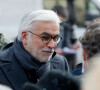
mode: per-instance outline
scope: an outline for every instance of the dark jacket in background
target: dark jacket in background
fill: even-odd
[[[33,82],[33,84],[37,80],[47,71],[53,70],[53,69],[65,71],[68,71],[68,64],[66,59],[62,56],[58,55],[54,55],[50,61],[46,63],[42,63],[42,64],[40,63],[26,51],[23,47],[22,43],[17,40],[14,41],[16,42],[8,44],[0,53],[0,83],[6,85],[10,87],[14,90],[22,90],[22,87],[24,83],[29,82]],[[32,73],[33,77],[31,75]],[[29,61],[28,59],[29,57]]]
[[[10,42],[4,37],[4,36],[1,32],[0,35],[0,50],[8,43]]]
[[[73,45],[77,39],[76,38],[75,33],[74,35],[74,30],[72,26],[69,22],[62,22],[61,25],[60,35],[62,38],[61,42],[58,44],[58,48],[64,49],[63,48],[65,47],[72,48]]]

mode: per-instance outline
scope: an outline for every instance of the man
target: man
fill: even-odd
[[[56,13],[50,10],[38,10],[40,11],[31,12],[24,16],[21,22],[19,29],[18,36],[14,42],[14,43],[11,44],[11,43],[5,47],[4,48],[0,54],[0,79],[1,83],[5,84],[11,87],[15,90],[20,90],[22,89],[22,85],[26,82],[29,82],[36,83],[45,72],[53,69],[65,71],[68,71],[68,65],[67,60],[63,57],[59,55],[56,55],[55,50],[57,43],[59,43],[61,39],[61,38],[59,35],[59,25],[60,21]]]

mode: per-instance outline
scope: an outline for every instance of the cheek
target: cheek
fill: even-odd
[[[46,46],[44,44],[42,41],[38,40],[34,40],[32,43],[34,47],[34,48],[41,49]]]

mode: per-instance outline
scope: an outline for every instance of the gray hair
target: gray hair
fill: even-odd
[[[27,30],[31,28],[33,26],[31,24],[35,21],[39,21],[37,20],[44,21],[56,21],[58,25],[60,24],[60,20],[58,16],[54,11],[50,10],[39,10],[37,11],[33,11],[27,14],[23,17],[19,26],[18,39],[20,42],[21,40],[21,33],[23,30]]]
[[[86,30],[83,36],[81,38],[80,36],[80,41],[82,45],[82,46],[86,51],[88,55],[88,59],[89,58],[99,53],[100,53],[100,17],[98,18],[97,18],[92,21],[91,22],[86,29]]]

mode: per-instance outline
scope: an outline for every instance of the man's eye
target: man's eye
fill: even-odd
[[[41,38],[45,40],[47,40],[51,38],[48,36],[42,36]]]
[[[48,38],[48,36],[41,36],[41,38]]]
[[[60,36],[55,36],[54,39],[58,39],[59,37]]]

